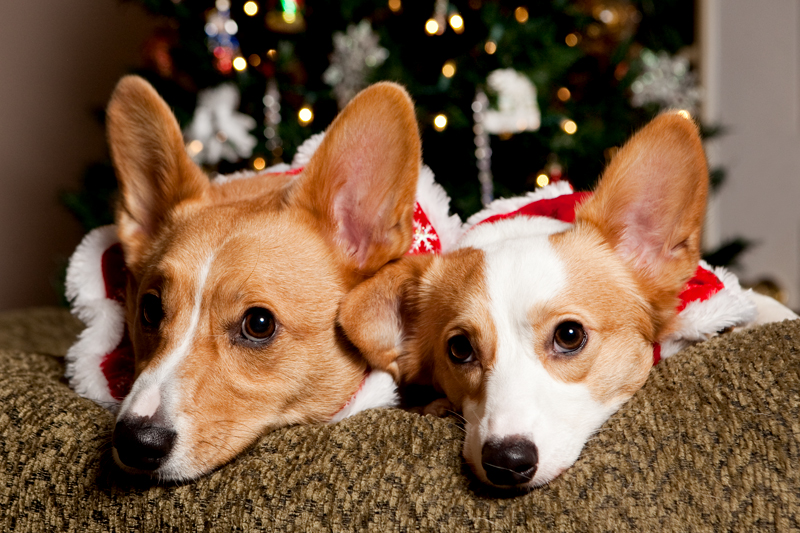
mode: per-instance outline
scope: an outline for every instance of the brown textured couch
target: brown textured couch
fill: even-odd
[[[509,493],[487,489],[476,482],[460,456],[462,432],[456,419],[425,417],[393,409],[369,411],[337,424],[286,428],[268,434],[234,462],[193,483],[165,486],[126,476],[116,469],[108,455],[113,419],[105,410],[75,395],[63,381],[63,355],[81,326],[62,309],[41,308],[0,314],[0,435],[0,531],[351,531],[457,531],[461,530],[518,531],[788,531],[800,529],[800,321],[769,325],[748,332],[727,335],[682,352],[655,368],[644,388],[589,441],[576,465],[548,486],[526,493]]]

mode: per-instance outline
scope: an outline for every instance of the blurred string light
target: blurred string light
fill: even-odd
[[[496,52],[497,48],[497,46],[495,42],[491,40],[490,40],[485,43],[485,44],[484,48],[487,54],[492,55]]]
[[[291,24],[295,22],[297,17],[297,2],[292,0],[281,0],[283,11],[283,18],[286,23]]]
[[[263,170],[266,166],[266,162],[264,158],[262,157],[257,157],[253,160],[252,165],[255,170]]]
[[[690,112],[686,110],[680,110],[676,113],[684,118],[688,120],[692,120],[692,116]]]
[[[489,135],[484,125],[485,119],[485,114],[489,106],[489,101],[485,92],[479,89],[472,104],[473,118],[474,122],[473,131],[474,135],[476,164],[478,168],[478,177],[481,184],[481,199],[484,206],[488,205],[493,199],[493,179],[491,171],[491,149]]]
[[[536,178],[536,185],[539,187],[544,187],[546,186],[550,183],[550,179],[548,175],[544,173],[540,173]]]
[[[434,119],[433,123],[436,130],[440,132],[446,129],[448,122],[447,117],[443,114],[438,114]]]
[[[247,16],[255,16],[258,12],[258,4],[252,0],[246,2],[243,7],[243,10]]]
[[[560,101],[564,102],[568,101],[571,97],[571,93],[568,88],[564,87],[560,87],[557,92],[557,96]]]
[[[275,32],[290,34],[302,32],[306,29],[306,24],[301,11],[302,5],[302,1],[296,0],[281,0],[278,3],[273,0],[269,3],[275,6],[267,12],[265,19],[266,23],[268,29]]]
[[[449,19],[449,23],[451,27],[455,32],[455,33],[459,34],[463,33],[464,29],[464,21],[462,17],[457,13],[451,15]]]
[[[214,66],[221,74],[229,74],[233,66],[233,62],[235,58],[241,55],[238,41],[235,36],[238,32],[238,25],[231,17],[229,0],[217,0],[214,9],[210,9],[206,14],[206,22],[204,28],[207,38],[207,45],[214,57]]]
[[[520,24],[524,23],[528,20],[529,16],[528,10],[523,6],[521,6],[516,8],[514,12],[515,18]]]
[[[577,45],[579,41],[579,35],[575,33],[571,33],[566,36],[565,41],[566,43],[569,47],[573,47]]]
[[[259,55],[257,54],[251,54],[248,58],[249,63],[253,66],[256,67],[260,65],[261,63],[261,59]]]
[[[449,60],[443,65],[442,70],[442,74],[447,78],[452,78],[456,72],[456,68],[454,60]]]
[[[617,17],[615,12],[608,8],[604,8],[599,11],[597,18],[606,24],[612,24],[616,21]]]
[[[566,133],[573,136],[577,131],[577,124],[573,121],[569,119],[563,119],[560,124],[561,129]]]
[[[313,121],[314,117],[313,112],[309,106],[305,106],[299,110],[298,114],[298,118],[301,124],[305,126],[309,124]]]
[[[190,157],[194,158],[198,154],[203,150],[204,144],[199,140],[195,139],[188,143],[187,147],[187,151]]]
[[[439,29],[439,25],[437,21],[432,18],[428,19],[425,25],[425,30],[429,35],[433,35],[438,33]]]
[[[240,72],[245,70],[247,66],[247,61],[241,56],[235,57],[232,63],[235,70],[240,71]]]
[[[441,35],[444,33],[447,21],[446,18],[449,4],[448,0],[436,0],[432,17],[426,21],[425,28],[426,32],[430,35]]]
[[[402,7],[402,5],[401,0],[389,0],[388,2],[388,6],[391,11],[396,13],[400,11]]]
[[[267,83],[266,91],[263,100],[264,106],[264,136],[266,139],[266,147],[272,154],[275,158],[279,158],[282,153],[282,140],[279,134],[278,128],[281,121],[280,108],[280,94],[278,89],[276,79],[270,78]]]

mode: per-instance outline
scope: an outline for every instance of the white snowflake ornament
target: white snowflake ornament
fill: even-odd
[[[413,238],[411,247],[408,254],[413,255],[420,254],[441,253],[442,249],[442,245],[439,238],[439,234],[433,226],[427,214],[418,201],[413,215]]]
[[[411,249],[418,252],[434,253],[439,239],[437,235],[430,224],[423,224],[415,220],[414,223],[414,234],[412,247]]]
[[[367,75],[370,70],[380,65],[385,61],[389,54],[387,50],[379,45],[379,37],[372,29],[370,24],[367,20],[363,20],[357,25],[349,25],[346,33],[336,32],[333,36],[334,51],[330,58],[331,64],[323,75],[323,79],[327,84],[332,86],[341,110],[357,93],[367,85]]]
[[[649,104],[654,103],[663,109],[683,109],[694,115],[697,111],[701,98],[701,93],[695,73],[691,71],[689,62],[685,57],[677,56],[670,56],[665,50],[657,53],[644,48],[640,56],[644,71],[631,84],[632,97],[631,104],[637,108]]]
[[[232,84],[224,84],[217,87],[201,91],[198,97],[198,103],[192,122],[184,132],[190,156],[197,162],[216,166],[222,158],[232,163],[250,157],[258,140],[248,132],[256,127],[256,121],[248,115],[237,111],[240,98],[238,89]]]

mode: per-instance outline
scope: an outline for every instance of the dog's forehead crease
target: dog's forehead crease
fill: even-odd
[[[207,309],[219,305],[240,313],[246,306],[281,307],[291,314],[307,311],[309,317],[316,318],[321,310],[326,317],[332,313],[345,288],[329,247],[319,235],[313,232],[288,231],[289,226],[297,229],[298,224],[287,215],[275,214],[264,214],[256,221],[246,219],[213,234],[191,224],[177,231],[174,240],[167,236],[168,243],[156,269],[167,282],[164,291],[177,291],[173,296],[177,305],[182,305],[180,295],[185,294],[188,299],[195,290],[202,290],[203,307]],[[196,286],[200,272],[207,263],[208,272],[201,289]],[[270,309],[275,313],[282,309]]]

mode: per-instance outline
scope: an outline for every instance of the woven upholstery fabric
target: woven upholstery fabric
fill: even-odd
[[[548,486],[528,492],[506,492],[481,487],[459,455],[463,433],[455,417],[439,419],[393,409],[368,411],[334,425],[299,426],[273,431],[230,464],[197,481],[180,485],[162,485],[120,473],[108,456],[113,417],[103,409],[75,395],[63,382],[63,353],[80,327],[64,310],[36,309],[0,314],[0,531],[417,531],[723,531],[800,530],[800,360],[800,321],[769,325],[746,332],[726,335],[682,352],[657,366],[643,389],[611,419],[587,445],[577,463]]]

